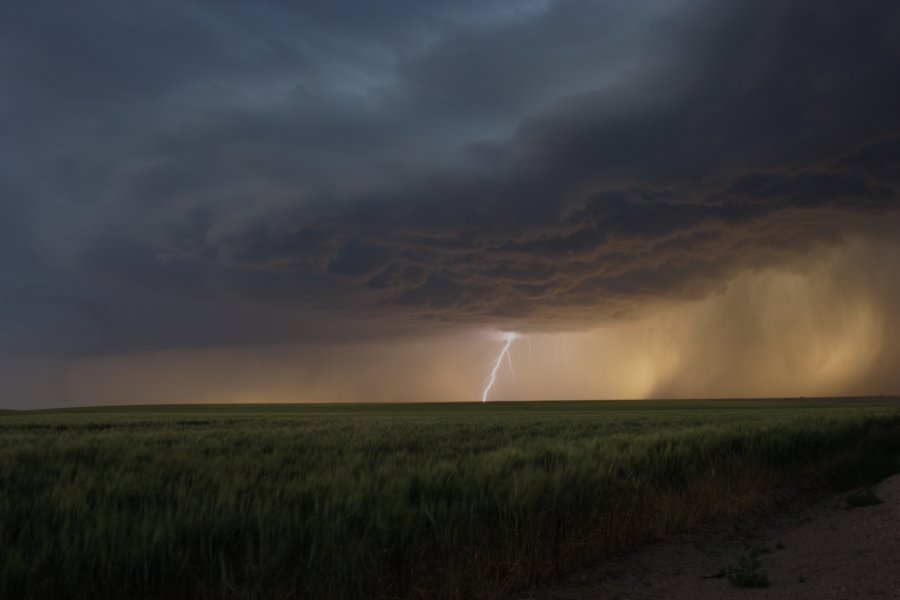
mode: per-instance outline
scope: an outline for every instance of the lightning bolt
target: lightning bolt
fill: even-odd
[[[513,375],[515,374],[511,360],[510,349],[512,342],[519,336],[513,332],[507,332],[502,335],[505,343],[500,352],[492,364],[492,369],[490,374],[485,380],[485,387],[482,396],[482,402],[486,402],[489,394],[496,382],[498,371],[505,358]]]

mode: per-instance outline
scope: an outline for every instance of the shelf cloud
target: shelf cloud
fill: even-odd
[[[480,331],[511,330],[541,336],[642,326],[675,309],[682,320],[721,329],[690,307],[738,302],[738,289],[753,307],[780,298],[746,288],[746,281],[784,290],[787,275],[800,273],[812,283],[826,264],[844,284],[823,286],[811,302],[846,307],[850,287],[882,331],[897,331],[897,287],[882,282],[900,276],[896,248],[900,199],[900,9],[895,2],[650,0],[489,2],[404,1],[381,5],[349,0],[315,6],[269,2],[163,1],[136,7],[104,0],[71,3],[40,0],[0,6],[0,117],[5,125],[0,145],[0,350],[9,363],[123,360],[156,353],[304,345],[421,344],[428,340],[464,339]],[[729,361],[742,362],[738,347],[764,356],[776,342],[760,342],[762,310],[734,310],[745,325],[724,336],[689,334],[691,348],[728,348]],[[881,364],[900,356],[897,346],[869,340],[881,349],[865,368],[881,369],[869,394],[900,390]],[[661,381],[634,395],[714,394],[731,388],[713,377],[697,388]],[[821,392],[856,390],[845,379]]]

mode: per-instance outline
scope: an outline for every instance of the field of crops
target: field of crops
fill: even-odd
[[[586,562],[707,520],[731,515],[764,502],[773,487],[820,471],[835,480],[886,473],[900,446],[900,406],[893,400],[855,400],[557,403],[458,405],[141,407],[1,414],[0,424],[0,598],[379,598],[491,598],[541,581]]]

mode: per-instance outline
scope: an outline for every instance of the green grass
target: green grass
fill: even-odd
[[[806,401],[601,402],[597,403],[499,403],[460,405],[213,406],[101,408],[0,415],[0,598],[379,598],[489,598],[550,578],[592,560],[709,519],[727,516],[763,499],[768,489],[819,467],[850,474],[865,465],[888,465],[900,437],[900,409],[891,401]]]

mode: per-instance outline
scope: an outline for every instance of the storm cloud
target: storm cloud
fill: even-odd
[[[164,1],[138,6],[100,0],[73,3],[41,0],[0,6],[0,195],[0,353],[57,357],[98,356],[209,347],[409,339],[487,329],[533,332],[578,331],[652,316],[663,306],[721,295],[736,278],[771,269],[795,270],[851,243],[893,244],[900,191],[900,9],[893,1],[661,1],[395,2],[380,5],[354,0],[326,3]],[[897,274],[900,268],[886,252],[856,266]]]

